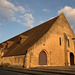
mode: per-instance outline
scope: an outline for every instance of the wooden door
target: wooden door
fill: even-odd
[[[39,65],[47,65],[47,56],[45,52],[43,50],[39,55]]]
[[[70,65],[74,65],[74,55],[71,51],[70,56]]]

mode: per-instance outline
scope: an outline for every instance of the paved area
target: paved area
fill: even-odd
[[[7,75],[75,75],[75,66],[69,66],[71,67],[66,66],[68,67],[41,67],[37,68],[25,69],[26,68],[18,69],[12,68],[0,67],[0,74],[0,75],[4,75],[5,74],[1,74],[1,73],[5,73]]]
[[[30,74],[23,73],[19,73],[8,71],[6,71],[0,70],[0,75],[33,75],[32,73]],[[35,75],[63,75],[61,74],[57,74],[49,73],[45,73],[41,72],[40,74],[34,74]]]
[[[38,67],[34,68],[32,68],[30,69],[37,70],[48,70],[46,71],[51,70],[62,71],[66,71],[75,72],[75,66],[59,66],[53,67],[55,66],[52,66],[48,67],[40,67],[36,68]]]
[[[19,73],[8,71],[6,71],[0,70],[0,75],[28,75],[30,74],[25,74]]]

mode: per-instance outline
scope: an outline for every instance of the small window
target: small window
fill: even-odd
[[[70,47],[69,40],[68,38],[68,47]]]
[[[61,46],[61,37],[59,37],[59,43]]]
[[[45,44],[42,45],[45,46]]]

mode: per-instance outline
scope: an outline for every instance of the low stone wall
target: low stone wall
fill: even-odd
[[[1,65],[3,66],[10,67],[19,68],[23,68],[24,62],[24,55],[19,55],[21,56],[15,56],[7,57],[3,57],[1,60]]]

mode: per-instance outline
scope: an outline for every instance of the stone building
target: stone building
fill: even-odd
[[[21,67],[29,68],[32,67],[51,66],[70,66],[75,64],[75,45],[74,38],[75,40],[75,35],[73,31],[68,22],[63,13],[60,14],[60,15],[48,21],[33,28],[12,38],[8,40],[7,40],[0,44],[0,62],[1,64],[5,64],[8,63],[10,67],[11,66],[14,67],[14,66]]]

